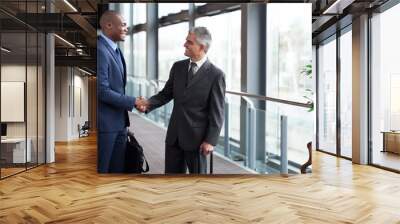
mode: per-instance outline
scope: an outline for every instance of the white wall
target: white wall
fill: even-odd
[[[25,65],[11,64],[1,65],[1,81],[11,81],[26,82],[25,77],[26,79],[26,70],[30,76],[30,74],[36,74],[36,67],[30,66],[25,67]],[[27,88],[27,106],[31,106],[30,107],[27,112],[27,116],[28,122],[34,121],[36,122],[37,117],[36,113],[31,113],[32,111],[36,111],[36,105],[37,107],[36,98],[36,88]],[[7,122],[7,137],[25,137],[25,130],[26,122]],[[36,86],[36,81],[29,79],[30,77],[28,75],[29,86],[33,85]],[[29,123],[28,128],[28,136],[29,138],[30,128],[36,129],[36,124],[33,128],[33,124]],[[10,108],[1,108],[1,110],[7,110]]]
[[[26,101],[24,100],[22,108],[20,108],[21,112],[27,116],[25,121],[19,122],[7,122],[7,137],[12,138],[24,138],[26,135],[29,140],[30,138],[32,161],[36,162],[37,157],[39,159],[38,163],[44,163],[45,143],[44,136],[45,132],[44,128],[45,124],[44,109],[44,92],[45,94],[44,85],[44,76],[41,66],[31,65],[25,66],[25,64],[15,64],[3,64],[1,67],[1,80],[7,82],[24,82],[26,85]],[[1,107],[2,112],[13,113],[13,108],[9,107]],[[20,90],[20,94],[24,94],[24,90]],[[2,98],[8,96],[2,94]]]
[[[55,139],[57,141],[67,141],[79,138],[78,128],[78,124],[83,125],[88,119],[88,78],[84,76],[79,70],[71,67],[56,67],[56,74],[55,113],[56,126]]]

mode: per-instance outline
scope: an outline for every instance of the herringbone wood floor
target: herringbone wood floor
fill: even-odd
[[[66,144],[57,144],[57,163],[40,167],[7,179],[0,181],[0,223],[174,223],[325,223],[400,223],[400,175],[366,166],[352,165],[349,161],[335,158],[321,153],[314,153],[313,174],[286,177],[278,176],[235,175],[217,176],[186,176],[182,177],[164,176],[100,175],[96,173],[96,141],[94,136]]]

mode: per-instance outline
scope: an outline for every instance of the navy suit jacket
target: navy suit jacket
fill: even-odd
[[[130,96],[125,96],[126,74],[126,66],[124,58],[122,57],[123,68],[122,69],[117,60],[118,55],[109,45],[103,37],[98,36],[97,45],[97,87],[98,105],[97,107],[98,111],[97,115],[98,129],[99,132],[115,132],[123,130],[125,127],[129,126],[129,122],[128,111],[130,111],[134,108],[135,98]]]

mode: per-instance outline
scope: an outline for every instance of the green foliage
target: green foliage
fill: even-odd
[[[302,70],[301,69],[301,74],[304,74],[306,77],[311,78],[312,78],[312,66],[311,64],[307,64],[307,66],[306,64]]]
[[[313,97],[314,93],[312,89],[307,88],[304,96],[303,96],[306,100],[307,98],[307,103],[312,105],[312,106],[308,111],[308,112],[312,112],[314,109]],[[310,79],[312,78],[312,66],[311,64],[307,64],[302,68],[301,73],[301,74]]]

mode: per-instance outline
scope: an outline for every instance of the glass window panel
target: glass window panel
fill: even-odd
[[[267,60],[266,67],[267,71],[266,84],[267,96],[305,103],[310,101],[314,101],[314,76],[312,63],[311,20],[311,4],[267,4]],[[279,161],[281,139],[280,135],[281,129],[281,115],[287,116],[287,128],[288,160],[299,165],[304,164],[308,159],[307,143],[313,142],[314,126],[314,119],[315,113],[306,108],[297,107],[281,104],[271,102],[267,102],[265,118],[266,135],[265,139],[266,143],[267,163],[274,163],[275,159]]]
[[[299,4],[289,3],[283,4],[268,4],[267,9],[267,96],[291,100],[301,102],[306,102],[310,100],[303,95],[308,94],[307,89],[312,89],[313,83],[312,79],[307,76],[302,72],[308,64],[311,66],[312,57],[311,40],[311,4]]]
[[[45,80],[44,76],[45,54],[45,35],[27,27],[22,24],[9,22],[2,24],[0,46],[6,50],[1,50],[1,87],[2,97],[0,109],[3,115],[7,115],[2,117],[2,137],[0,149],[0,168],[1,178],[8,176],[32,167],[45,162]],[[22,17],[25,12],[32,13],[45,12],[45,0],[32,2],[20,1],[8,1],[0,4],[15,9]],[[0,17],[7,20],[7,16],[0,13]],[[15,117],[14,118],[6,117],[11,114]],[[4,96],[8,100],[2,100]],[[9,21],[14,21],[11,17]]]
[[[122,16],[125,19],[125,23],[126,21],[128,27],[133,24],[132,23],[131,17],[132,15],[132,4],[130,3],[120,3],[122,4],[118,4],[119,8],[119,10]]]
[[[319,149],[332,153],[336,153],[336,41],[335,39],[325,44],[320,45],[318,49],[319,63],[318,69],[319,81],[319,101],[318,105],[319,113],[319,120],[318,124],[319,130]]]
[[[133,63],[134,69],[133,76],[138,77],[146,77],[146,70],[147,72],[146,65],[146,32],[138,32],[140,33],[135,33],[133,36],[133,55],[134,53],[133,59]]]
[[[179,60],[185,59],[184,52],[184,48],[183,46],[185,42],[188,31],[188,23],[184,22],[186,23],[181,23],[173,25],[163,27],[159,28],[159,72],[159,80],[164,80],[164,81],[168,80],[170,70],[173,64],[174,63]]]
[[[341,104],[340,107],[341,115],[340,113],[341,127],[341,155],[351,158],[352,156],[352,34],[351,30],[340,37],[340,70],[341,68],[340,77],[340,93],[341,95],[340,100]]]
[[[166,16],[169,14],[177,13],[183,10],[188,10],[189,4],[187,3],[159,3],[158,6],[158,16],[159,18],[165,16]]]
[[[196,26],[203,26],[209,29],[212,36],[212,43],[208,53],[209,60],[225,72],[226,85],[228,90],[239,91],[241,90],[241,10],[210,17],[201,17],[195,21]]]
[[[26,122],[24,114],[25,114],[25,96],[27,67],[26,58],[27,54],[26,41],[26,32],[21,32],[17,33],[11,32],[1,34],[1,47],[9,50],[7,51],[1,51],[1,92],[2,99],[0,109],[2,114],[1,119],[2,125],[6,125],[6,134],[2,133],[3,136],[1,142],[1,173],[2,177],[8,176],[21,171],[25,170],[26,161],[31,162],[31,152],[29,149],[27,154],[26,145]],[[6,100],[5,96],[12,96],[15,98]],[[28,145],[30,145],[31,141],[28,141]]]
[[[313,122],[314,120],[314,113],[310,113],[307,108],[303,108],[271,102],[267,102],[266,119],[266,142],[267,160],[276,159],[275,155],[280,155],[280,146],[281,140],[280,136],[281,126],[280,128],[281,120],[281,116],[283,115],[287,117],[287,134],[288,156],[288,160],[299,164],[303,164],[308,160],[308,156],[307,144],[313,140],[314,126]]]
[[[46,155],[45,146],[45,89],[45,80],[46,82],[45,75],[46,55],[45,48],[46,38],[43,33],[39,33],[38,50],[38,56],[39,60],[38,65],[38,160],[38,164],[44,164]]]
[[[398,42],[400,38],[400,30],[395,28],[400,20],[400,3],[382,13],[374,15],[371,20],[371,29],[372,53],[372,77],[371,84],[372,92],[371,109],[372,123],[371,127],[373,148],[372,163],[397,170],[400,170],[400,149],[399,135],[400,125],[399,100],[400,90],[399,86],[400,72],[400,64],[398,59],[398,55],[400,51],[400,46]],[[391,140],[384,141],[384,137],[382,132],[392,132],[384,135],[390,136]]]
[[[228,119],[224,123],[220,133],[220,138],[217,146],[215,150],[228,159],[242,166],[245,166],[246,152],[245,148],[241,148],[240,143],[240,114],[241,108],[240,104],[241,100],[241,97],[236,95],[226,95],[226,111],[228,111]],[[225,138],[226,134],[228,134],[227,138],[229,146],[229,151],[225,146]],[[229,130],[225,130],[226,127]],[[227,171],[226,173],[232,173]],[[235,171],[231,172],[235,174]]]
[[[28,157],[29,155],[27,166],[32,167],[37,165],[37,159],[38,155],[37,152],[38,148],[37,135],[37,108],[38,101],[37,100],[38,90],[37,85],[38,77],[38,69],[37,65],[38,61],[38,36],[36,32],[30,32],[26,34],[28,39],[27,42],[28,43],[27,50],[28,54],[27,69],[27,74],[26,87],[27,95],[26,93],[27,113],[27,139],[28,149],[30,148],[31,153],[28,153]]]
[[[225,72],[226,86],[227,90],[240,91],[241,87],[241,10],[210,17],[203,17],[196,19],[195,24],[197,26],[203,26],[210,30],[212,37],[212,43],[207,55],[210,61]],[[238,147],[240,140],[240,99],[229,95],[230,109],[229,117],[230,124],[229,124],[231,144],[233,148]]]
[[[131,64],[132,58],[132,36],[126,36],[124,41],[123,42],[119,42],[120,48],[123,53],[124,59],[125,57],[126,65],[126,70],[128,75],[132,74],[132,62]]]
[[[133,25],[146,23],[146,14],[147,16],[146,7],[147,3],[137,3],[133,4]]]

